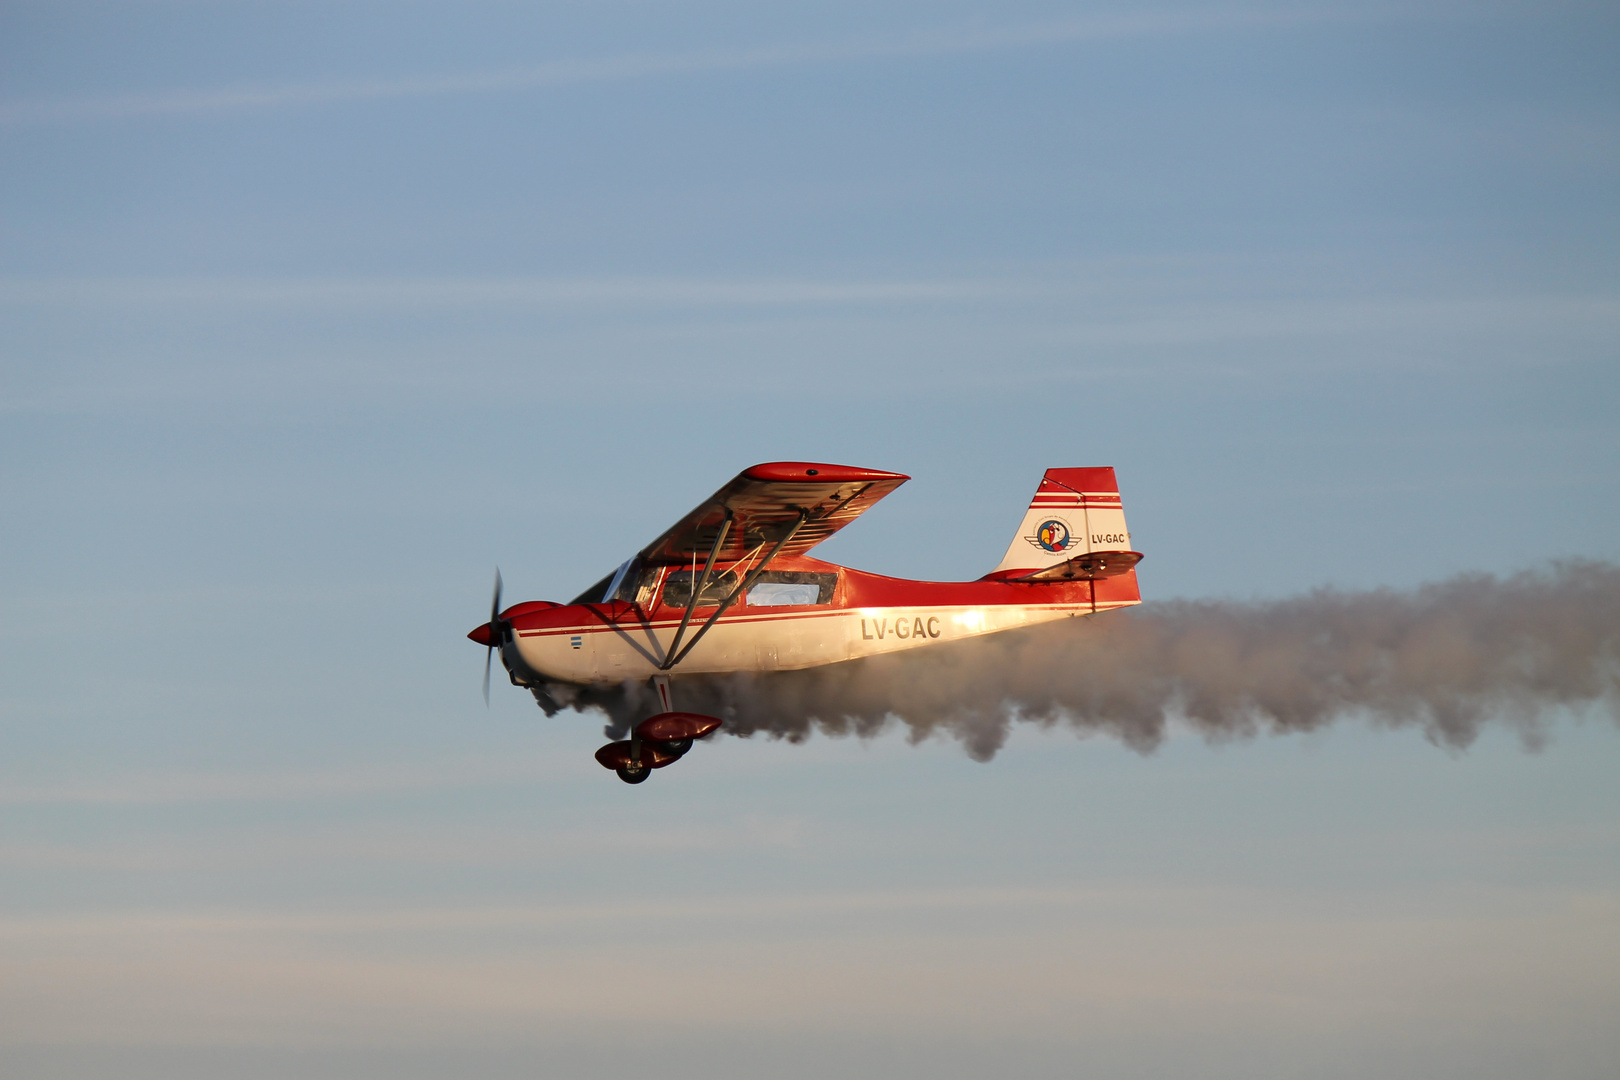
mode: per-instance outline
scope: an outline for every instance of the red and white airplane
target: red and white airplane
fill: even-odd
[[[543,696],[548,685],[600,686],[652,679],[664,710],[636,725],[631,738],[604,746],[595,756],[628,783],[640,783],[721,725],[721,719],[673,709],[669,673],[705,674],[803,669],[1125,607],[1140,603],[1130,539],[1112,467],[1048,469],[1006,554],[994,569],[976,581],[945,583],[907,580],[872,574],[813,559],[807,553],[910,478],[902,474],[827,464],[775,461],[748,468],[612,573],[567,604],[533,600],[501,610],[498,572],[490,620],[467,635],[487,649],[484,691],[488,697],[490,658],[498,648],[511,682]]]

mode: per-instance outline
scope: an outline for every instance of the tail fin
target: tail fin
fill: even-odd
[[[1143,556],[1132,550],[1114,470],[1110,467],[1062,468],[1047,470],[1019,529],[1001,563],[986,577],[996,579],[1035,580],[1092,579],[1120,575],[1130,570]]]

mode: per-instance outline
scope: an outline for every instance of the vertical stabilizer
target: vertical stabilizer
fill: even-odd
[[[1018,531],[999,565],[987,577],[1022,577],[1099,552],[1130,552],[1131,544],[1113,467],[1059,468],[1047,470]]]

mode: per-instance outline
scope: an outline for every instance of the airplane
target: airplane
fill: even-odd
[[[529,601],[501,609],[501,578],[497,569],[490,619],[466,636],[487,648],[483,695],[488,702],[491,659],[497,650],[512,684],[530,690],[543,706],[556,686],[598,687],[650,679],[663,710],[635,725],[630,738],[602,746],[595,758],[627,783],[640,784],[722,726],[720,718],[674,709],[670,675],[784,671],[826,665],[1128,607],[1141,602],[1135,569],[1143,554],[1133,551],[1113,468],[1049,468],[1000,564],[978,580],[959,582],[914,581],[873,574],[813,559],[807,553],[911,478],[899,473],[821,463],[772,461],[746,469],[644,548],[569,602]]]

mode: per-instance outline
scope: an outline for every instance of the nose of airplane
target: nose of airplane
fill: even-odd
[[[467,634],[468,638],[481,646],[488,647],[493,644],[494,638],[491,623],[484,623]]]

